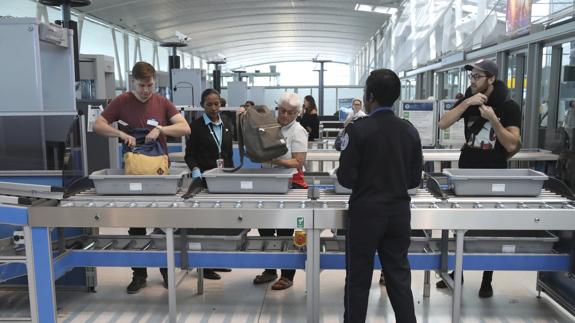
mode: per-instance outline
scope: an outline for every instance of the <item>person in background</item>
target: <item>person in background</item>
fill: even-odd
[[[223,122],[228,125],[231,132],[233,136],[233,139],[236,140],[237,138],[236,129],[236,113],[233,111],[221,111],[220,116],[221,117]],[[227,103],[226,99],[222,97],[220,97],[220,108],[225,108],[227,104]]]
[[[129,129],[146,128],[150,131],[145,138],[146,142],[156,140],[161,142],[165,155],[168,151],[165,136],[178,137],[190,134],[190,128],[186,120],[169,100],[155,92],[156,84],[156,72],[151,64],[144,62],[137,62],[132,69],[132,84],[133,90],[120,95],[110,102],[104,111],[97,119],[94,124],[93,129],[97,134],[109,137],[119,137],[127,147],[135,147],[137,141],[130,133]],[[133,272],[132,282],[125,288],[128,294],[136,293],[146,286],[147,274],[147,268],[132,268]],[[148,234],[146,228],[129,228],[128,234],[134,236],[139,236]],[[110,125],[120,119],[129,126],[123,131],[115,128]],[[160,271],[164,281],[164,287],[167,287],[167,271],[164,267]]]
[[[245,109],[251,108],[255,106],[255,103],[253,101],[247,100],[249,101],[246,101],[242,107]]]
[[[352,122],[358,119],[359,118],[367,116],[365,112],[362,110],[363,106],[362,107],[362,102],[359,98],[355,98],[352,102],[352,112],[348,114],[347,118],[344,122],[344,127],[345,127]]]
[[[352,189],[347,217],[346,246],[346,270],[344,308],[344,323],[365,323],[374,266],[374,258],[376,251],[383,266],[388,296],[395,313],[395,321],[403,323],[415,323],[416,319],[411,284],[411,272],[408,258],[411,230],[410,226],[411,216],[409,189],[417,187],[420,183],[423,164],[421,141],[418,132],[412,124],[396,116],[393,111],[393,105],[400,96],[401,83],[398,77],[393,71],[386,69],[371,71],[366,81],[364,92],[364,105],[369,116],[358,120],[348,126],[347,130],[341,141],[341,151],[337,176],[339,183],[345,187]]]
[[[303,166],[305,162],[307,151],[307,141],[308,135],[306,131],[296,120],[301,111],[301,106],[297,94],[288,92],[284,92],[279,99],[278,112],[278,122],[282,128],[281,131],[286,141],[288,152],[268,163],[264,163],[263,167],[268,167],[291,168],[297,170],[290,181],[291,188],[307,189],[308,186],[304,179]],[[272,290],[283,290],[289,288],[293,285],[293,279],[296,271],[293,269],[281,269],[281,278],[272,285]],[[265,237],[270,237],[276,235],[279,237],[292,237],[294,229],[259,229],[260,236]],[[265,269],[263,273],[256,276],[252,283],[256,284],[261,284],[273,281],[278,278],[276,269]]]
[[[308,133],[308,141],[312,141],[315,139],[319,138],[319,125],[318,110],[314,99],[311,95],[307,95],[304,99],[303,108],[303,115],[301,116],[300,123]]]
[[[207,89],[202,93],[200,104],[204,110],[204,114],[199,118],[193,121],[191,125],[191,134],[186,142],[185,161],[192,173],[192,179],[201,179],[204,172],[215,168],[233,168],[232,132],[230,126],[225,119],[220,117],[220,106],[221,98],[218,92],[214,89]],[[231,269],[216,269],[206,268],[203,272],[203,277],[207,279],[216,280],[222,279],[216,271],[222,271],[227,272]]]
[[[521,121],[521,111],[519,105],[508,97],[508,89],[504,82],[497,79],[498,67],[492,60],[482,59],[472,64],[468,64],[464,67],[469,73],[470,86],[466,91],[465,96],[454,104],[454,107],[443,115],[438,124],[440,129],[447,129],[460,119],[464,119],[466,145],[462,146],[458,168],[467,168],[494,169],[507,168],[510,155],[518,151],[521,146],[521,137],[520,133]],[[478,294],[480,298],[488,298],[493,296],[492,281],[493,271],[484,271],[481,286]],[[436,288],[447,288],[446,283],[442,280],[436,283]]]
[[[567,110],[565,114],[565,118],[563,123],[563,127],[567,129],[574,129],[575,127],[575,100],[570,100],[569,102],[568,100]]]

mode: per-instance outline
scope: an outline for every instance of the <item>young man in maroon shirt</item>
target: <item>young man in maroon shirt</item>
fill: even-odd
[[[190,128],[187,122],[179,113],[173,104],[168,100],[155,92],[155,70],[152,65],[145,62],[137,62],[132,69],[132,80],[133,90],[120,95],[111,102],[97,119],[93,127],[94,131],[103,136],[120,138],[128,147],[134,147],[137,139],[131,134],[129,129],[148,129],[149,131],[145,138],[145,142],[159,140],[164,149],[164,154],[168,153],[166,141],[166,136],[177,137],[185,136],[190,134]],[[146,286],[147,272],[146,268],[133,268],[133,280],[127,287],[127,294],[137,293],[142,288]],[[146,228],[129,228],[128,235],[146,235]],[[110,124],[120,120],[127,124],[124,131],[114,128]],[[164,279],[164,286],[167,286],[167,270],[163,267],[160,271]]]

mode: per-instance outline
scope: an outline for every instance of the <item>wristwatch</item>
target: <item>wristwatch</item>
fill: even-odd
[[[163,126],[159,125],[158,124],[155,128],[159,130],[160,133],[163,133]]]

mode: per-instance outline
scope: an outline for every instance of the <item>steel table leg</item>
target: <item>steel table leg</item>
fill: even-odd
[[[29,259],[28,250],[32,249],[32,264],[28,264],[28,266],[32,265],[34,273],[28,277],[33,277],[33,287],[30,291],[30,295],[34,294],[37,302],[37,317],[42,319],[42,323],[57,323],[57,314],[55,292],[55,283],[52,256],[52,246],[50,232],[49,228],[43,227],[33,228],[25,227],[24,231],[31,231],[31,241],[32,245],[26,247],[27,259]],[[31,312],[34,313],[34,308]]]
[[[32,323],[39,323],[38,308],[38,298],[36,287],[36,283],[34,262],[32,240],[32,229],[28,226],[23,226],[25,246],[26,260],[27,278],[28,282],[29,294],[30,309],[31,315],[30,315]]]
[[[177,314],[176,301],[175,267],[174,244],[174,239],[173,228],[165,228],[166,236],[166,244],[167,264],[168,286],[169,315],[169,322],[176,323]]]
[[[319,294],[320,284],[319,280],[320,272],[320,234],[321,230],[317,229],[307,229],[307,249],[306,272],[307,305],[306,311],[307,315],[307,323],[319,323]]]
[[[456,230],[456,240],[455,263],[455,271],[453,285],[454,286],[453,293],[452,316],[452,322],[456,323],[460,322],[461,307],[462,295],[462,283],[463,261],[463,253],[464,237],[466,230]]]

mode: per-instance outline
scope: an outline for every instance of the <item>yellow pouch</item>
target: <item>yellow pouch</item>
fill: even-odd
[[[168,175],[168,155],[154,156],[148,156],[140,153],[134,152],[128,152],[124,154],[124,175]]]

